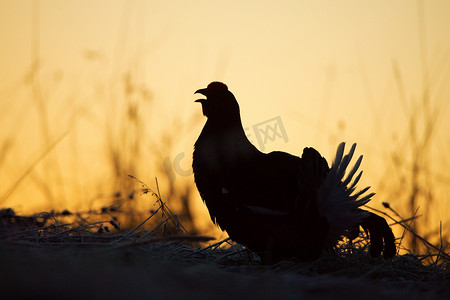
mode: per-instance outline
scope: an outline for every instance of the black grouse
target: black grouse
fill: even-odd
[[[322,156],[314,148],[304,148],[301,158],[282,152],[261,153],[247,138],[241,123],[239,106],[235,98],[226,85],[220,82],[212,82],[206,88],[195,91],[207,97],[194,101],[202,104],[203,114],[207,117],[207,121],[194,147],[193,158],[193,168],[196,185],[203,200],[208,208],[212,221],[228,233],[231,239],[246,246],[259,255],[264,263],[272,263],[280,260],[293,258],[303,261],[313,260],[319,257],[325,248],[335,245],[344,236],[354,236],[359,230],[359,225],[369,234],[371,241],[370,252],[371,256],[379,256],[382,252],[387,259],[396,255],[395,237],[384,218],[358,208],[368,202],[374,194],[366,194],[368,187],[355,193],[355,187],[363,172],[356,173],[363,157],[361,155],[352,168],[348,168],[357,144],[352,146],[348,154],[344,155],[344,142],[338,146],[336,157],[330,168]]]

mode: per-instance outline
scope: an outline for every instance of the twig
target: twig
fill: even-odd
[[[121,241],[126,238],[132,234],[139,228],[143,225],[149,220],[158,212],[161,207],[160,207],[155,211],[146,219],[129,232],[117,240],[118,241],[111,242],[111,244],[115,244]]]

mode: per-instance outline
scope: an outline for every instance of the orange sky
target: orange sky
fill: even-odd
[[[381,179],[393,172],[389,167],[394,152],[406,146],[408,115],[422,95],[424,74],[429,81],[430,103],[440,112],[430,148],[431,182],[440,196],[440,205],[433,213],[437,219],[448,220],[450,178],[445,171],[450,162],[446,155],[450,149],[449,73],[450,27],[450,1],[276,1],[202,1],[0,1],[0,119],[0,142],[13,141],[11,148],[0,162],[1,197],[46,148],[36,96],[24,81],[36,56],[40,62],[38,80],[52,140],[69,131],[67,137],[53,150],[61,169],[65,206],[70,204],[75,189],[78,198],[94,196],[110,178],[105,149],[105,131],[109,120],[114,119],[123,107],[123,75],[129,73],[135,86],[148,88],[153,100],[143,101],[137,93],[127,99],[139,106],[144,122],[141,140],[144,149],[160,148],[164,131],[175,141],[165,156],[172,158],[182,151],[186,153],[183,168],[189,168],[192,145],[201,129],[204,119],[192,93],[215,79],[224,81],[238,98],[246,127],[279,115],[289,137],[287,144],[281,139],[267,145],[267,150],[277,149],[299,154],[304,146],[315,146],[330,162],[339,141],[358,142],[358,154],[364,154],[365,184],[371,184],[376,192],[382,191],[378,201],[387,198]],[[45,207],[48,203],[41,187],[46,173],[43,160],[2,205]],[[148,165],[141,179],[152,180],[162,163],[147,157]],[[407,105],[403,106],[393,68],[395,64],[400,71]],[[418,131],[425,126],[417,115]],[[408,161],[408,149],[404,150],[403,160]],[[32,194],[34,200],[24,203]]]

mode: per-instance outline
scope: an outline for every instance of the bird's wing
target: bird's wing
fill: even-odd
[[[316,190],[328,173],[328,166],[324,158],[315,150],[307,147],[304,151],[302,158],[297,157],[281,152],[274,152],[259,156],[258,160],[248,160],[239,164],[239,172],[233,172],[224,183],[224,202],[231,204],[235,207],[234,217],[241,220],[244,225],[235,231],[227,229],[230,235],[235,237],[242,234],[248,240],[242,243],[249,245],[248,236],[260,234],[265,236],[260,240],[266,241],[271,240],[276,244],[279,251],[284,252],[282,256],[290,254],[306,259],[312,259],[320,255],[328,229],[326,218],[318,214]],[[246,234],[247,228],[251,228]]]

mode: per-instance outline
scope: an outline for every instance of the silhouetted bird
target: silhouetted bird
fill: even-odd
[[[330,168],[324,158],[314,148],[305,148],[301,158],[281,152],[262,153],[248,140],[241,123],[239,106],[234,96],[223,83],[213,82],[206,88],[195,91],[207,97],[196,101],[202,104],[203,114],[207,117],[207,121],[194,147],[193,166],[196,184],[202,198],[208,208],[212,221],[228,233],[231,239],[246,246],[259,255],[264,263],[271,263],[284,259],[295,258],[302,261],[313,260],[319,257],[325,248],[333,246],[345,235],[354,237],[361,225],[371,238],[370,254],[378,257],[383,250],[385,258],[394,257],[396,250],[393,234],[384,218],[358,208],[368,202],[374,194],[366,194],[368,187],[355,193],[355,187],[363,172],[355,175],[363,157],[361,156],[348,172],[348,167],[355,150],[356,144],[352,146],[349,152],[344,157],[344,142],[338,146],[336,157]]]

